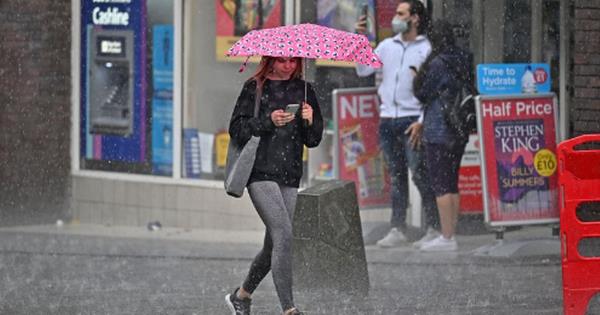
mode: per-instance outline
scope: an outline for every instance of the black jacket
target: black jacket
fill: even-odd
[[[323,122],[320,109],[314,91],[309,84],[307,88],[307,102],[313,107],[313,123],[310,127],[301,117],[301,109],[297,112],[296,119],[282,127],[276,127],[271,120],[270,116],[273,111],[279,109],[285,109],[286,105],[294,103],[301,104],[304,99],[304,80],[294,79],[278,81],[266,80],[262,89],[262,94],[258,118],[253,117],[256,92],[256,81],[251,79],[245,83],[236,103],[229,126],[229,133],[231,137],[241,144],[245,143],[254,135],[261,137],[257,152],[256,160],[248,184],[258,181],[274,181],[282,185],[298,187],[303,171],[302,158],[303,146],[315,147],[321,142],[323,127]]]

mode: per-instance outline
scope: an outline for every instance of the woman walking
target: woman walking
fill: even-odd
[[[284,315],[293,314],[302,314],[295,306],[292,293],[292,224],[298,188],[303,169],[302,156],[304,146],[315,147],[320,143],[323,129],[323,121],[314,90],[302,80],[302,58],[278,58],[264,56],[261,61],[255,74],[245,83],[239,96],[231,118],[229,129],[230,136],[241,144],[246,143],[253,135],[261,137],[256,156],[256,160],[247,185],[248,192],[255,208],[266,228],[263,247],[252,263],[248,274],[241,286],[226,296],[226,301],[233,315],[241,315],[250,314],[251,295],[270,270]],[[258,117],[254,117],[255,97],[261,94]],[[287,104],[301,104],[297,111],[293,112],[294,107]]]

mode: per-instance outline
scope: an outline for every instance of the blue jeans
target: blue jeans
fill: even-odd
[[[413,149],[409,142],[409,135],[404,133],[409,126],[418,120],[417,116],[393,118],[380,118],[379,135],[380,146],[383,151],[388,170],[391,180],[391,195],[392,207],[391,226],[403,229],[406,227],[406,212],[408,205],[408,168],[410,168],[413,175],[412,179],[420,193],[422,200],[422,208],[425,215],[425,225],[435,228],[439,228],[439,217],[434,193],[427,179],[427,169],[425,163],[424,148]]]

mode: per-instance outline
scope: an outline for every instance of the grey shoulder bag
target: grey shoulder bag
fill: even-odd
[[[230,138],[227,155],[225,173],[224,187],[228,195],[238,198],[242,197],[245,188],[248,182],[251,172],[253,168],[256,156],[256,152],[261,138],[257,136],[252,136],[244,145],[240,145],[232,138]],[[254,117],[258,116],[260,101],[262,93],[262,89],[257,86],[255,100]]]

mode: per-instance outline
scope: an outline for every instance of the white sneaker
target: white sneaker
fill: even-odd
[[[421,251],[429,252],[440,251],[456,251],[458,246],[456,241],[454,237],[447,239],[442,235],[438,236],[438,237],[431,240],[423,243],[420,248]]]
[[[387,235],[376,243],[379,247],[386,248],[398,246],[402,245],[407,240],[405,236],[401,231],[396,228],[392,228]]]
[[[412,244],[413,248],[420,249],[423,244],[440,236],[440,233],[436,230],[431,227],[428,227],[428,228],[425,235],[420,239]]]

